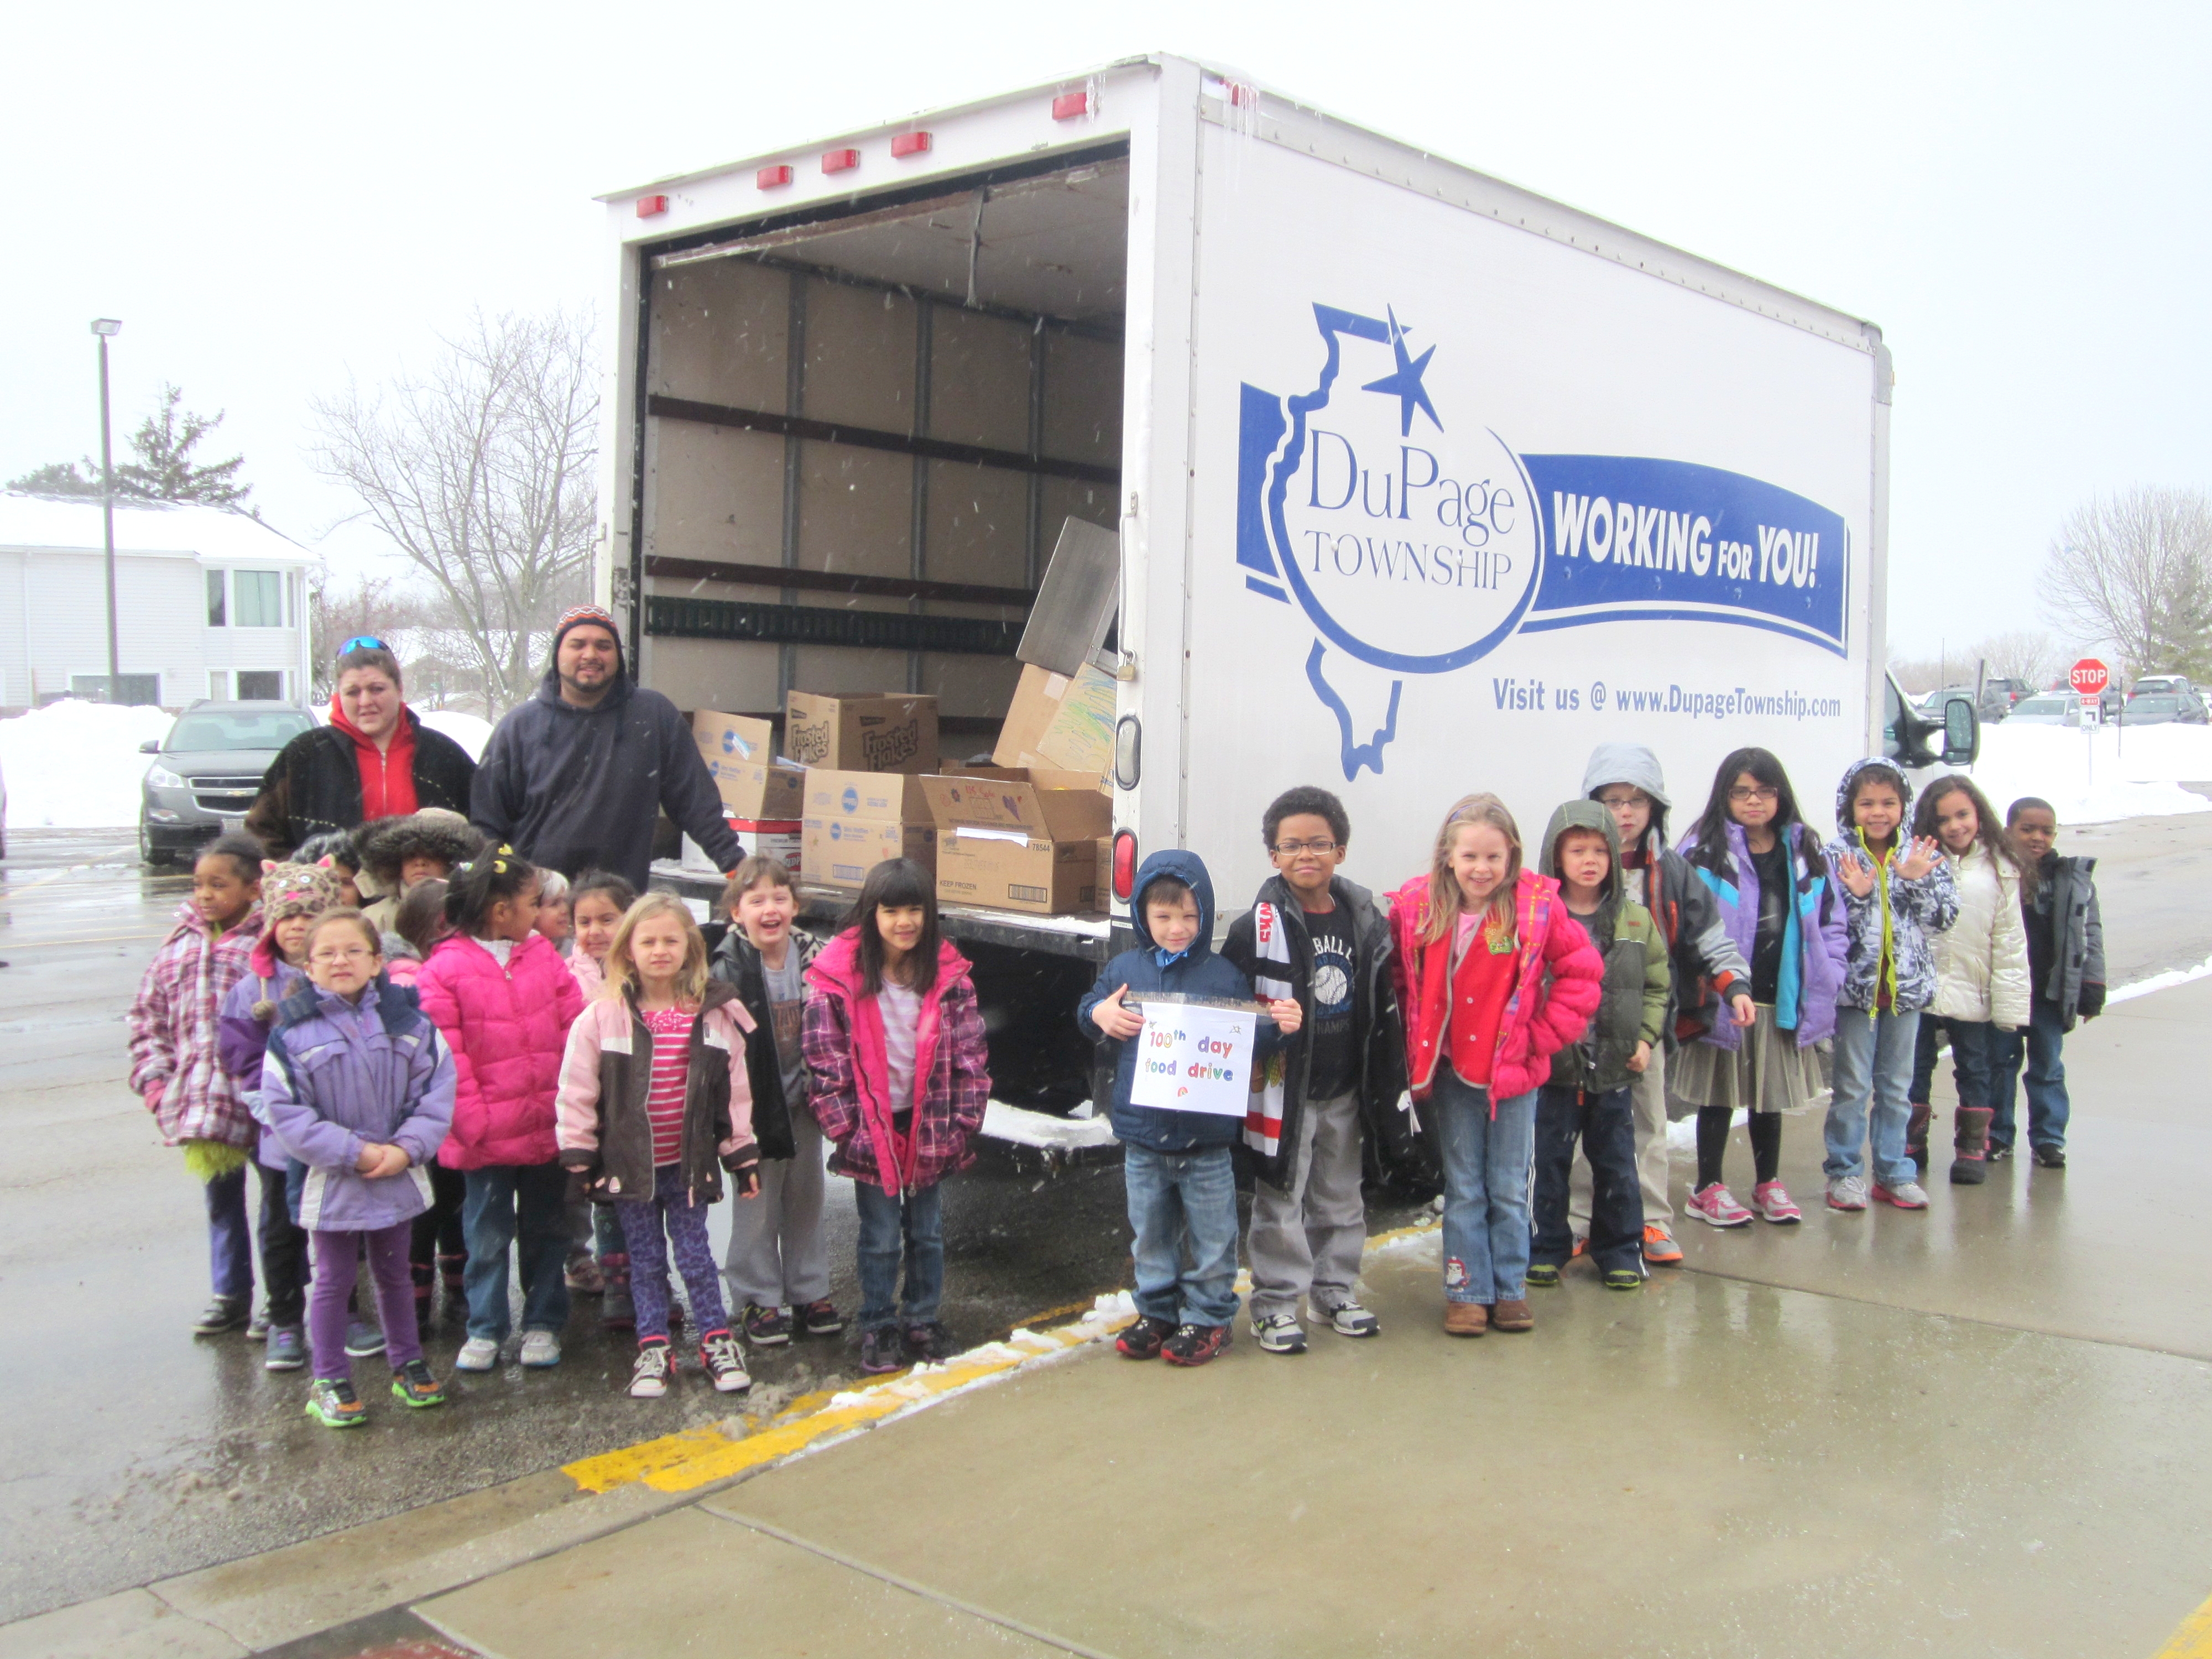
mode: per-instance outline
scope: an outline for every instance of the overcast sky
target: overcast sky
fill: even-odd
[[[2212,329],[2204,297],[2212,268],[2212,9],[2193,6],[1763,6],[1121,3],[1084,17],[1036,5],[454,5],[27,8],[9,21],[9,90],[0,107],[0,179],[14,227],[0,287],[0,478],[98,448],[92,316],[124,319],[113,360],[118,447],[165,379],[183,386],[190,408],[228,410],[220,453],[244,450],[257,501],[277,527],[351,562],[376,546],[302,456],[308,399],[421,358],[471,311],[605,304],[611,267],[596,192],[1036,82],[1146,49],[1206,57],[1340,114],[1880,323],[1895,352],[1891,642],[1905,654],[2040,620],[2034,580],[2060,517],[2082,497],[2137,483],[2212,485]]]

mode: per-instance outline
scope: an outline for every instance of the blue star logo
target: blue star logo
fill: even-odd
[[[1409,436],[1412,416],[1416,407],[1425,413],[1440,433],[1443,428],[1421,379],[1436,348],[1431,347],[1417,359],[1410,359],[1404,341],[1407,331],[1395,319],[1394,310],[1389,310],[1389,335],[1397,365],[1395,373],[1364,386],[1362,389],[1398,397],[1401,403],[1401,436]]]

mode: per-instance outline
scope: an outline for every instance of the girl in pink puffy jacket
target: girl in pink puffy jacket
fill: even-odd
[[[453,869],[446,912],[456,932],[434,947],[416,981],[422,1008],[438,1025],[453,1052],[457,1075],[453,1120],[439,1161],[464,1175],[468,1334],[455,1363],[463,1370],[489,1371],[511,1330],[508,1285],[510,1247],[518,1245],[525,1300],[520,1364],[537,1369],[558,1364],[569,1304],[562,1271],[568,1248],[564,1186],[556,1137],[555,1095],[568,1028],[583,1002],[568,964],[534,927],[538,910],[539,872],[504,845]]]

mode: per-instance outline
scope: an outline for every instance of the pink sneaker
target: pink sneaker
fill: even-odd
[[[1747,1225],[1753,1218],[1752,1212],[1738,1203],[1723,1183],[1714,1182],[1695,1193],[1686,1202],[1686,1208],[1691,1215],[1716,1227],[1725,1228]]]
[[[1903,1210],[1914,1211],[1927,1210],[1929,1201],[1924,1190],[1916,1181],[1902,1180],[1893,1183],[1874,1182],[1870,1194],[1875,1200],[1889,1204]]]
[[[1755,1188],[1751,1212],[1763,1221],[1777,1224],[1792,1224],[1802,1221],[1802,1211],[1792,1200],[1781,1182],[1778,1180],[1758,1184]]]

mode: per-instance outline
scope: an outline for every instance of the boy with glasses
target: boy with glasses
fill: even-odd
[[[1404,1106],[1404,1044],[1389,965],[1391,945],[1388,921],[1370,891],[1337,875],[1348,850],[1349,818],[1338,796],[1305,786],[1280,794],[1263,815],[1263,837],[1277,873],[1262,884],[1253,908],[1231,927],[1222,955],[1254,981],[1256,997],[1297,1001],[1304,1015],[1301,1030],[1267,1063],[1243,1137],[1258,1173],[1248,1238],[1252,1331],[1267,1352],[1302,1353],[1307,1342],[1297,1313],[1302,1300],[1340,1335],[1358,1339],[1379,1334],[1377,1317],[1358,1301],[1357,1284],[1366,1231],[1363,1192],[1364,1139],[1382,1170],[1418,1172],[1423,1158],[1417,1123]]]

